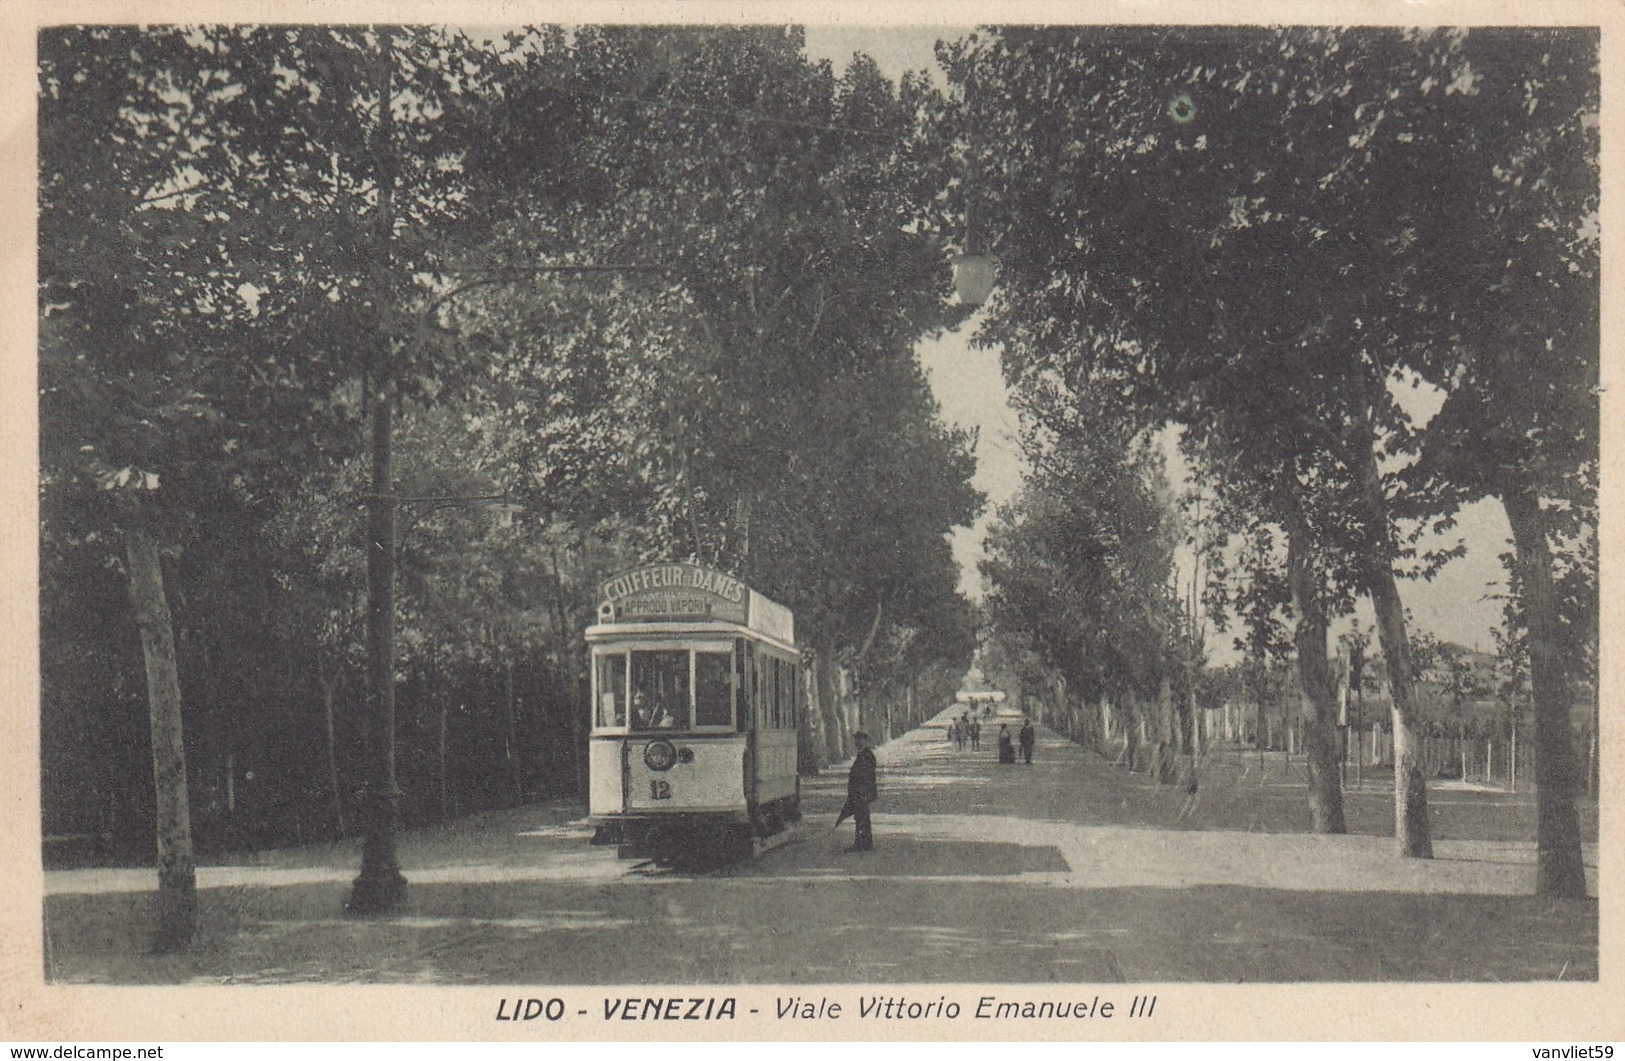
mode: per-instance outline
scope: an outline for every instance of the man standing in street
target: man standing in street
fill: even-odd
[[[1024,719],[1019,735],[1018,740],[1025,764],[1031,765],[1035,739],[1035,732],[1030,719]]]
[[[876,758],[869,746],[869,737],[866,732],[858,731],[852,735],[858,750],[849,772],[847,800],[837,819],[837,827],[849,816],[855,819],[855,841],[846,851],[865,851],[873,848],[871,820],[869,806],[878,796]]]

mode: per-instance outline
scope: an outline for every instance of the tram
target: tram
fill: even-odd
[[[596,827],[594,843],[617,845],[622,857],[651,858],[664,863],[721,855],[754,855],[788,838],[791,825],[800,819],[800,782],[797,767],[797,736],[804,709],[800,651],[795,644],[793,612],[722,572],[690,563],[661,563],[621,572],[604,582],[597,621],[585,634],[591,657],[591,726],[589,740],[589,823]]]

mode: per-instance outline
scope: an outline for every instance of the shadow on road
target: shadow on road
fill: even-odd
[[[845,789],[839,766],[804,784],[806,819],[789,843],[753,861],[675,870],[618,861],[611,849],[592,847],[578,808],[557,804],[504,811],[402,836],[401,860],[410,885],[403,907],[388,916],[352,920],[339,913],[359,859],[355,843],[263,853],[254,864],[206,867],[199,874],[201,939],[188,955],[148,955],[155,895],[151,870],[83,870],[46,874],[45,976],[59,982],[586,984],[704,983],[1246,981],[1473,981],[1595,979],[1598,965],[1597,903],[1533,898],[1533,844],[1505,837],[1501,815],[1523,812],[1508,800],[1472,805],[1465,837],[1440,829],[1435,860],[1400,859],[1385,835],[1319,836],[1285,829],[1288,791],[1250,788],[1245,768],[1214,769],[1202,827],[1165,824],[1180,812],[1179,794],[1046,734],[1034,765],[1000,766],[991,753],[960,752],[928,729],[883,747],[874,852],[846,853],[852,826],[832,827]],[[1249,828],[1247,815],[1266,815],[1274,829]]]

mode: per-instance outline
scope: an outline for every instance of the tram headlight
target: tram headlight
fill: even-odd
[[[643,751],[643,760],[648,768],[657,772],[663,772],[672,768],[678,760],[677,750],[671,742],[666,740],[657,740],[646,745]]]

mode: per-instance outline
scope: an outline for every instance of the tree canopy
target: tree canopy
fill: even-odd
[[[393,492],[408,499],[503,495],[523,509],[506,529],[478,509],[431,502],[402,505],[397,671],[408,817],[443,813],[451,760],[450,803],[465,807],[575,786],[580,639],[606,572],[653,556],[692,557],[726,568],[795,609],[828,666],[863,664],[876,684],[902,686],[933,666],[962,670],[974,644],[945,534],[977,513],[968,436],[943,424],[912,350],[917,338],[959,320],[940,239],[914,201],[940,178],[917,119],[942,102],[920,77],[893,84],[861,56],[843,75],[807,58],[798,29],[550,27],[489,38],[437,27],[50,28],[40,36],[40,311],[44,702],[48,820],[87,817],[143,744],[66,751],[90,704],[103,704],[108,733],[129,732],[141,697],[122,595],[121,516],[104,484],[142,485],[167,566],[200,835],[210,845],[323,835],[344,827],[357,772],[368,410],[388,393],[396,438]],[[114,832],[137,848],[152,811],[139,786],[116,794]],[[478,779],[516,755],[522,765],[501,793]],[[244,784],[251,765],[275,784]]]

